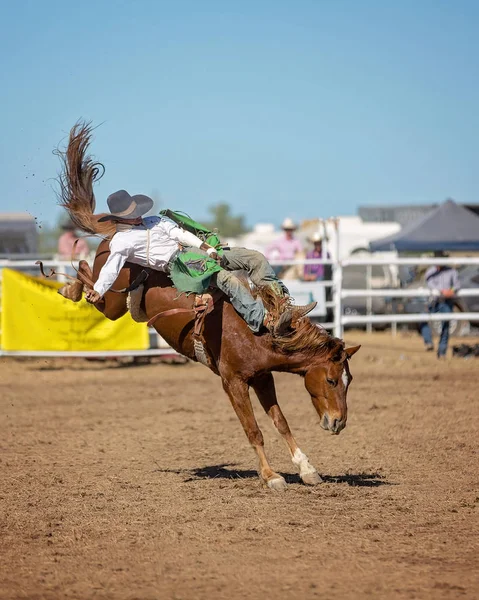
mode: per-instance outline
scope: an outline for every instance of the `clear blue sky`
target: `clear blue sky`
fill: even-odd
[[[43,222],[55,222],[61,214],[51,187],[59,165],[52,151],[80,116],[98,124],[92,151],[106,165],[106,175],[96,190],[98,208],[105,210],[107,194],[122,187],[133,193],[158,193],[164,206],[184,210],[198,219],[205,219],[209,205],[222,201],[230,203],[236,213],[246,214],[248,225],[258,221],[280,223],[286,215],[297,219],[355,213],[359,204],[433,203],[450,196],[461,202],[479,202],[479,2],[439,0],[131,0],[89,1],[18,0],[3,5],[0,25],[1,89],[0,211],[29,211]]]

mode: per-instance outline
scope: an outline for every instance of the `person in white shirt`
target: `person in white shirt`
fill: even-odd
[[[110,254],[98,277],[93,289],[86,293],[87,301],[94,304],[100,301],[104,295],[113,285],[126,261],[168,273],[182,248],[189,247],[200,249],[213,259],[220,260],[216,250],[166,217],[141,217],[153,207],[153,200],[147,196],[141,195],[130,196],[125,190],[119,190],[108,197],[107,201],[111,214],[101,218],[100,221],[110,220],[115,222],[117,230],[110,243]],[[272,323],[261,300],[253,297],[249,290],[230,271],[245,268],[255,285],[273,285],[282,293],[288,294],[288,290],[277,278],[269,264],[261,253],[241,248],[225,250],[221,263],[222,269],[212,276],[211,283],[225,293],[238,313],[242,316],[252,331],[260,332],[264,325],[273,333],[279,335],[287,329],[292,322],[293,312],[290,308],[282,314],[276,323]],[[294,307],[302,316],[314,308],[314,303],[305,307]]]

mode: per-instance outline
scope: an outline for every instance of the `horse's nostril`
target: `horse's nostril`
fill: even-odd
[[[331,424],[330,430],[335,431],[338,429],[339,425],[339,419],[334,419]]]

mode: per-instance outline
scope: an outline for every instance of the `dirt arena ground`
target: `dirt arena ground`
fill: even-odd
[[[315,488],[302,486],[281,441],[253,398],[273,466],[286,476],[290,488],[282,494],[263,489],[257,477],[255,457],[216,377],[196,364],[123,367],[83,361],[1,359],[0,364],[0,512],[0,599],[265,599],[471,599],[479,597],[478,507],[479,359],[452,359],[439,363],[433,355],[425,353],[418,338],[353,332],[346,334],[346,342],[364,344],[350,365],[355,379],[349,393],[349,422],[339,437],[322,431],[299,376],[276,375],[280,402],[301,447],[326,481]]]

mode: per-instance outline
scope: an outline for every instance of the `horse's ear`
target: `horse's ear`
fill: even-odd
[[[349,359],[360,349],[361,345],[357,345],[359,346],[349,347],[351,348],[346,348],[345,351],[347,355],[348,360]]]

